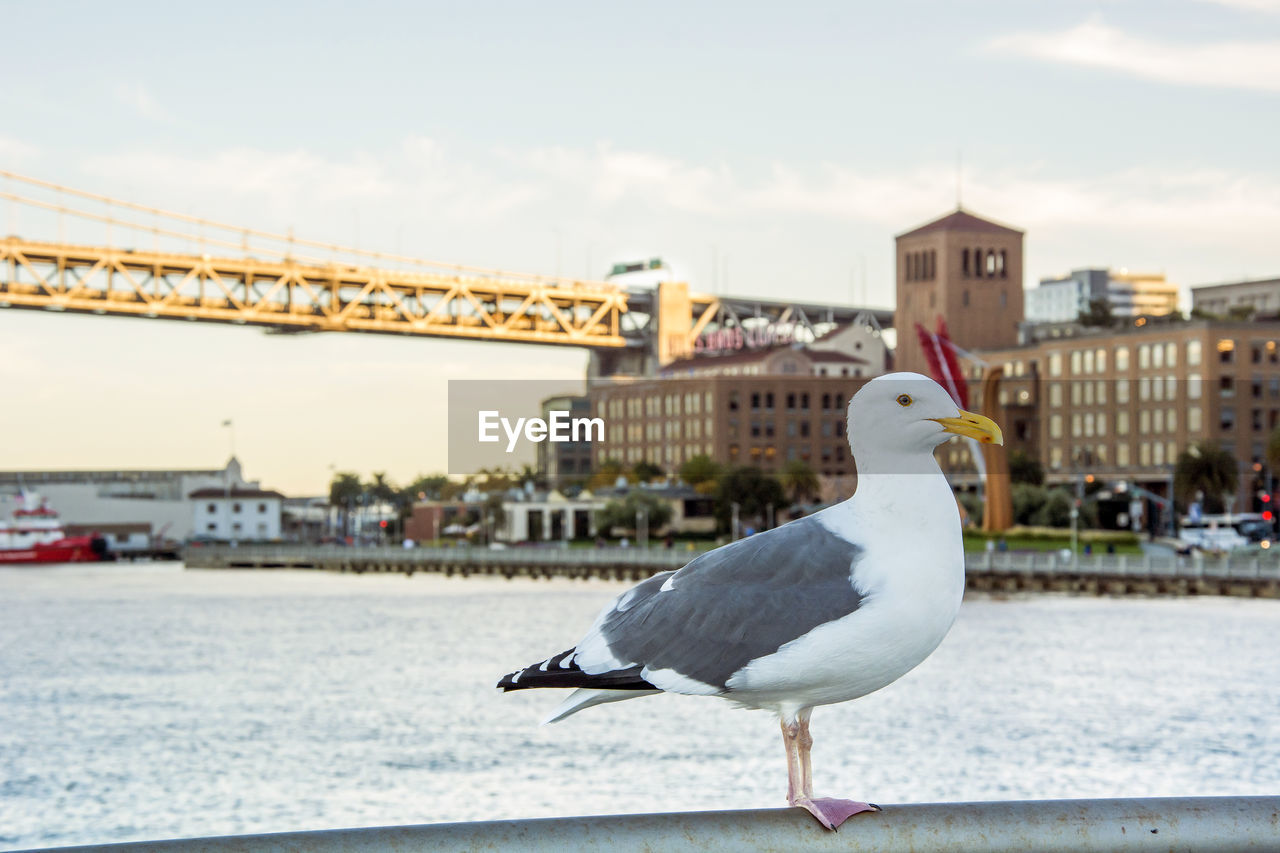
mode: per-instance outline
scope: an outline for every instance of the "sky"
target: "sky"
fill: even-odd
[[[1280,274],[1280,0],[1156,2],[652,3],[280,3],[0,2],[8,35],[0,60],[0,169],[198,216],[356,246],[489,267],[599,278],[613,262],[660,255],[697,291],[893,306],[893,236],[962,204],[973,212],[1026,229],[1025,287],[1084,265],[1162,272],[1181,287]],[[386,473],[397,482],[446,467],[444,404],[448,379],[564,379],[570,389],[586,368],[583,350],[353,335],[272,336],[249,328],[38,313],[0,309],[0,469],[221,467],[233,445],[249,476],[291,494],[322,493],[333,470]],[[0,231],[57,240],[55,222],[0,199]],[[76,226],[67,238],[104,243],[101,227]]]

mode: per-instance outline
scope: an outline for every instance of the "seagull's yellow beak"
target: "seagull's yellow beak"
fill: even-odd
[[[982,443],[987,444],[1003,445],[1003,437],[1001,428],[990,418],[960,409],[959,417],[951,418],[938,418],[930,419],[939,423],[944,427],[944,431],[975,439]]]

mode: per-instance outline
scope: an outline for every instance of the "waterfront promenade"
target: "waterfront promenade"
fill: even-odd
[[[420,548],[381,547],[361,548],[276,545],[190,548],[184,558],[190,569],[292,569],[363,573],[434,573],[457,576],[639,580],[661,571],[680,568],[699,553],[680,549],[650,548]],[[1000,593],[1025,592],[1062,592],[1101,595],[1217,595],[1280,598],[1280,555],[1224,557],[1142,555],[1082,555],[1073,560],[1054,552],[985,553],[967,554],[967,582],[970,589]]]

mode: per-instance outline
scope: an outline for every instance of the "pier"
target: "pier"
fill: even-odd
[[[519,547],[491,549],[477,547],[443,548],[271,546],[248,545],[188,548],[184,555],[188,569],[289,569],[365,573],[430,573],[466,577],[606,579],[638,581],[659,572],[682,567],[699,553],[678,549],[654,548],[569,548]],[[1280,555],[1224,557],[1176,556],[1079,555],[1072,560],[1053,552],[999,553],[985,552],[966,555],[967,586],[972,590],[992,593],[1051,592],[1099,595],[1226,596],[1280,598]]]

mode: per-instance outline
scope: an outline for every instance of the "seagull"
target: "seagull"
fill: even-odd
[[[816,513],[704,553],[679,570],[660,573],[623,592],[604,609],[576,647],[503,677],[496,686],[505,691],[533,688],[577,688],[544,722],[556,722],[588,707],[664,692],[721,697],[742,707],[771,711],[779,717],[788,766],[788,804],[805,809],[830,831],[856,813],[880,810],[867,802],[815,797],[812,786],[810,715],[814,707],[853,700],[889,685],[923,661],[940,643],[958,614],[964,589],[964,559],[958,505],[932,451],[954,434],[1001,446],[1002,431],[990,418],[960,410],[941,385],[917,373],[892,373],[870,380],[850,399],[847,434],[859,477],[853,497]]]

